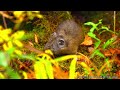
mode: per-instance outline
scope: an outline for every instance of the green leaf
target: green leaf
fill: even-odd
[[[70,68],[69,79],[74,79],[75,77],[75,73],[76,67],[77,57],[75,58],[71,61]]]
[[[13,71],[15,70],[9,67],[7,67],[6,72],[10,79],[21,79],[20,75],[15,71]]]
[[[94,43],[95,48],[96,50],[99,46],[101,42],[102,41],[98,41]]]
[[[0,52],[0,65],[4,67],[7,67],[8,66],[9,56],[6,54],[2,52]]]
[[[108,27],[104,26],[102,26],[101,29],[103,29],[109,32],[114,33],[115,33],[115,32],[111,30],[110,31]]]
[[[115,37],[117,36],[113,37],[108,40],[107,40],[105,44],[104,43],[102,48],[105,49],[112,43],[116,40],[117,37]]]
[[[7,51],[7,52],[10,56],[15,50],[15,47],[11,47],[13,48],[9,48]]]
[[[106,57],[105,62],[107,62],[107,66],[110,67],[110,63],[108,62],[109,58],[107,58]]]
[[[92,54],[90,57],[91,58],[92,58],[96,55],[100,56],[101,57],[105,58],[104,54],[101,53],[100,50],[96,49]]]
[[[87,22],[83,24],[86,25],[90,25],[94,26],[96,24],[92,22]]]

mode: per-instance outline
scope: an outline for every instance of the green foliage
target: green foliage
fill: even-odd
[[[105,49],[117,39],[117,37],[113,37],[111,38],[104,43],[102,48]]]
[[[7,67],[8,65],[8,61],[9,63],[10,59],[9,55],[8,55],[1,51],[0,54],[0,66]]]
[[[6,70],[6,74],[9,76],[6,76],[10,79],[21,79],[21,78],[17,71],[16,71],[10,67],[7,67]]]
[[[94,43],[94,50],[90,57],[91,58],[92,58],[96,55],[100,56],[101,57],[105,58],[105,57],[100,51],[98,47],[100,47],[100,45],[102,41],[97,37],[96,38],[96,34],[93,32],[97,31],[99,34],[100,35],[102,33],[107,31],[108,32],[115,33],[111,30],[109,30],[109,28],[105,26],[102,25],[102,20],[101,18],[97,24],[96,24],[92,22],[88,22],[83,25],[87,25],[92,26],[89,32],[86,34],[89,34],[87,35],[96,40]],[[105,49],[116,40],[116,37],[113,37],[111,38],[104,43],[101,48],[104,49]]]
[[[4,29],[3,26],[0,25],[0,44],[2,47],[1,46],[0,57],[0,69],[1,67],[4,72],[5,70],[5,73],[0,72],[0,78],[3,79],[7,78],[14,79],[20,79],[21,77],[18,72],[20,71],[17,71],[10,65],[11,61],[15,59],[20,60],[20,59],[24,60],[27,59],[36,61],[35,56],[31,55],[23,55],[22,51],[23,45],[22,40],[27,39],[25,38],[24,37],[25,32],[21,30],[19,30],[19,28],[21,24],[24,20],[31,20],[35,17],[40,18],[42,18],[42,16],[39,11],[13,11],[12,14],[13,12],[13,17],[17,19],[14,19],[10,18],[13,22],[14,20],[14,26],[12,30],[12,28],[8,28]],[[4,17],[4,12],[1,11],[3,14]],[[8,16],[9,18],[9,15]]]
[[[44,51],[46,52],[38,55],[38,56],[35,54],[27,54],[26,51],[24,55],[22,49],[23,49],[23,45],[22,40],[29,39],[27,38],[31,39],[30,37],[34,38],[34,34],[32,33],[31,32],[26,34],[24,31],[19,30],[23,21],[33,20],[35,17],[41,19],[37,23],[36,27],[34,27],[33,32],[37,33],[38,34],[40,39],[40,44],[42,41],[43,45],[47,40],[46,37],[51,34],[50,33],[54,31],[57,25],[63,20],[72,18],[72,17],[69,11],[64,12],[60,11],[61,12],[53,11],[53,12],[49,17],[47,16],[42,16],[39,11],[13,11],[13,17],[16,18],[12,20],[15,24],[13,28],[6,28],[4,29],[1,25],[0,28],[0,43],[1,47],[0,56],[0,69],[1,67],[4,72],[0,72],[0,79],[7,79],[5,78],[14,79],[21,79],[20,71],[22,72],[24,80],[29,78],[28,75],[29,73],[19,68],[17,70],[11,65],[11,61],[12,61],[16,64],[17,64],[14,60],[21,62],[26,60],[30,60],[34,62],[32,69],[34,70],[34,78],[39,79],[54,79],[54,70],[53,65],[58,66],[59,62],[63,62],[68,60],[72,61],[70,62],[69,71],[69,79],[75,79],[76,75],[76,65],[79,64],[83,67],[84,73],[83,75],[88,76],[94,76],[92,70],[96,70],[96,72],[98,71],[94,68],[90,68],[92,67],[88,65],[89,59],[84,56],[84,58],[81,54],[79,55],[68,55],[55,58],[52,58],[53,54],[51,51]],[[105,59],[105,63],[107,64],[107,67],[110,67],[110,63],[108,58],[107,58],[100,52],[99,47],[103,49],[105,49],[112,43],[116,40],[116,37],[113,37],[108,40],[102,45],[100,45],[102,41],[100,40],[94,32],[99,32],[99,35],[107,31],[107,32],[114,33],[111,29],[110,31],[109,28],[102,25],[102,20],[98,20],[100,21],[96,24],[92,22],[88,22],[84,24],[87,25],[92,26],[92,27],[88,33],[89,36],[96,40],[96,41],[94,44],[94,50],[90,57],[91,58],[92,58],[96,55],[97,55]],[[106,72],[104,73],[100,73],[102,70],[98,72],[98,77],[99,75],[103,76],[107,76]],[[32,72],[32,70],[26,66],[28,71],[30,71],[31,74]],[[85,61],[80,61],[80,60],[84,60],[85,58]],[[18,63],[21,65],[23,64]],[[86,62],[87,59],[88,62]],[[20,66],[19,65],[15,65],[18,66]],[[46,33],[47,30],[47,35]]]

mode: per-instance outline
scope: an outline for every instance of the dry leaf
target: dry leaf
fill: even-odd
[[[88,47],[88,50],[91,54],[93,52],[94,48],[92,47]]]
[[[69,75],[67,71],[63,71],[60,67],[55,67],[54,65],[53,69],[54,71],[54,75],[55,79],[68,79],[69,77]]]
[[[32,42],[28,41],[28,43],[30,46],[34,46],[34,44]]]
[[[120,78],[120,70],[116,72],[116,75],[119,79]]]
[[[105,56],[112,56],[114,54],[120,54],[120,49],[119,49],[112,48],[108,50],[104,50],[103,53]]]
[[[37,44],[38,44],[38,38],[37,34],[34,34],[34,39]]]
[[[81,42],[81,45],[86,45],[86,46],[94,44],[93,43],[92,38],[87,35],[85,35],[85,38],[82,44]]]

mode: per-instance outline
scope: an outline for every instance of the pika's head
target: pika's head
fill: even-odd
[[[83,33],[80,26],[73,20],[67,20],[63,22],[57,27],[56,32],[53,33],[50,38],[46,44],[44,48],[46,51],[46,49],[50,49],[54,54],[55,55],[63,55],[72,54],[76,54],[78,47],[83,40]]]

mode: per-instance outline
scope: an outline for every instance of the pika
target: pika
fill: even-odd
[[[53,52],[54,55],[59,56],[63,55],[76,54],[79,46],[83,41],[84,37],[84,34],[80,26],[79,24],[78,26],[78,22],[77,24],[73,19],[69,19],[69,20],[64,21],[57,26],[59,27],[57,27],[55,32],[51,34],[50,38],[49,39],[44,48],[44,50],[49,49]]]

